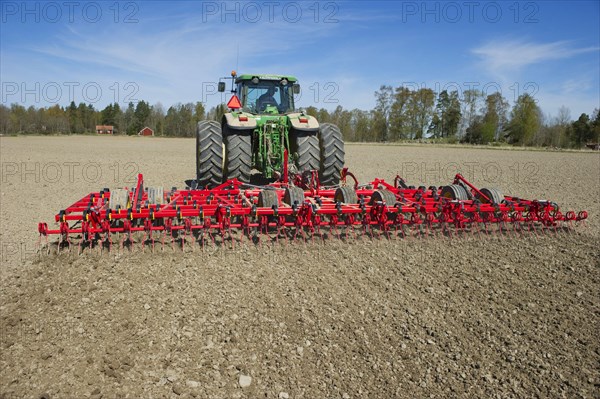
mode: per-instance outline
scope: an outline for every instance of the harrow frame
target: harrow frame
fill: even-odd
[[[173,248],[178,241],[183,249],[189,238],[203,246],[208,241],[235,244],[234,230],[241,232],[240,241],[246,236],[255,243],[260,243],[260,237],[268,236],[272,240],[312,239],[332,235],[340,238],[361,234],[404,238],[414,235],[422,236],[442,234],[450,237],[470,230],[473,234],[491,234],[491,225],[498,225],[496,231],[503,233],[521,233],[563,229],[570,230],[572,223],[584,221],[588,216],[587,211],[560,211],[556,203],[544,200],[528,200],[505,195],[500,203],[495,203],[478,188],[458,173],[452,183],[465,188],[468,198],[459,200],[442,196],[442,187],[409,187],[400,176],[396,176],[393,185],[379,178],[360,186],[358,180],[345,168],[342,172],[342,186],[346,186],[348,176],[354,180],[353,189],[356,193],[357,203],[345,203],[339,200],[339,187],[320,187],[316,170],[307,177],[294,176],[294,184],[287,183],[287,175],[283,181],[265,186],[252,186],[233,179],[211,189],[174,189],[164,194],[162,204],[151,204],[142,174],[138,174],[136,187],[128,191],[128,207],[113,209],[109,207],[111,192],[107,189],[90,193],[55,215],[56,229],[50,229],[44,221],[38,224],[38,249],[45,245],[49,251],[48,236],[59,236],[58,251],[66,246],[71,247],[72,237],[79,236],[79,249],[98,247],[112,249],[112,234],[119,234],[121,248],[134,246],[133,234],[143,234],[142,249],[147,243],[154,249],[158,233],[163,250],[169,236]],[[287,204],[283,202],[286,191],[292,187],[301,187],[305,195],[302,203]],[[273,190],[277,196],[277,205],[258,207],[258,196],[264,190]],[[390,194],[373,196],[384,191],[391,193],[395,203],[387,203],[383,197],[392,198]],[[411,226],[416,233],[410,233]]]

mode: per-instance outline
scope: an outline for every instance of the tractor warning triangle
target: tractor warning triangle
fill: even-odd
[[[239,99],[235,93],[231,98],[227,104],[227,107],[231,109],[237,109],[241,108],[241,104]]]

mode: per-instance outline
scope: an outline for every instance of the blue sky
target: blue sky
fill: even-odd
[[[124,105],[130,100],[145,100],[153,104],[159,102],[166,108],[175,103],[202,101],[211,106],[221,101],[221,97],[213,92],[217,80],[236,67],[239,72],[293,74],[299,78],[303,90],[299,106],[314,105],[331,109],[336,107],[370,109],[374,106],[374,92],[383,84],[465,91],[470,88],[501,92],[512,103],[523,92],[532,93],[546,114],[556,115],[560,106],[567,106],[575,120],[581,112],[589,113],[600,106],[600,10],[598,1],[487,2],[483,1],[433,2],[409,1],[317,1],[295,2],[274,1],[94,2],[2,2],[0,71],[2,83],[2,102],[36,106],[67,105],[70,100],[90,102],[99,110],[114,100]]]

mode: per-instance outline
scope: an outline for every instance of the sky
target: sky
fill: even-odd
[[[1,4],[0,58],[1,102],[35,106],[68,105],[70,101],[91,103],[98,110],[115,101],[122,106],[141,100],[167,108],[173,104],[202,101],[209,107],[229,99],[216,91],[216,82],[234,69],[241,73],[269,73],[297,76],[303,90],[296,105],[332,109],[339,105],[347,109],[372,109],[375,104],[374,92],[382,85],[431,88],[435,91],[478,89],[488,94],[499,90],[511,105],[523,93],[531,93],[547,116],[557,115],[561,106],[569,108],[572,119],[600,107],[600,1],[456,1],[444,2],[398,1],[120,1],[93,2],[77,1],[23,2],[2,0]]]

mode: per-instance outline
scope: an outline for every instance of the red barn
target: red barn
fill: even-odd
[[[143,129],[138,132],[138,136],[154,136],[154,132],[152,129],[148,127],[144,127]]]
[[[96,125],[96,130],[97,134],[114,134],[114,127],[109,125]]]

